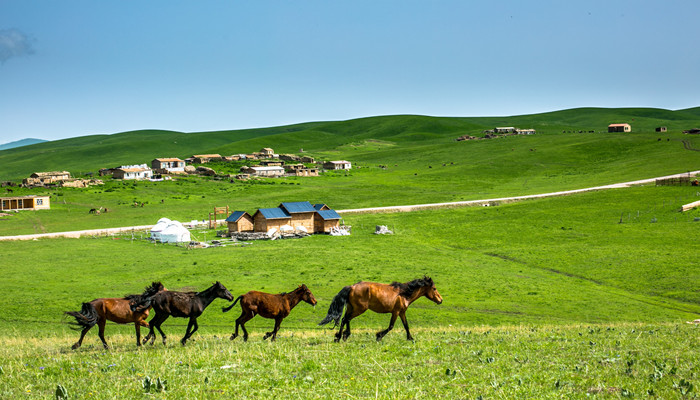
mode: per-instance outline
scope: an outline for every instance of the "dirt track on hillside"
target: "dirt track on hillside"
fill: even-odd
[[[700,170],[684,173],[620,183],[580,189],[532,195],[506,197],[478,200],[412,205],[365,208],[358,209],[336,210],[341,215],[365,213],[378,213],[409,212],[429,209],[463,207],[468,206],[485,206],[500,203],[567,195],[586,192],[612,189],[644,184],[653,183],[658,179],[665,179],[681,177],[689,174],[694,175],[700,174]],[[0,236],[0,241],[19,240],[34,240],[52,238],[78,238],[84,236],[100,236],[128,232],[150,230],[154,225],[137,226],[63,232],[9,236]]]

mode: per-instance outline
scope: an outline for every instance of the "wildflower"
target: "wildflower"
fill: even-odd
[[[45,368],[46,367],[43,366],[39,367],[40,370],[44,370]]]

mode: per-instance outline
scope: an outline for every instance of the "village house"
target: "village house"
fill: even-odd
[[[323,168],[329,170],[350,170],[351,168],[351,164],[349,161],[341,160],[339,161],[330,161],[326,162],[323,164]]]
[[[655,130],[657,132],[667,132],[667,128],[666,126],[662,126],[660,127],[656,127]]]
[[[234,211],[226,220],[228,228],[228,233],[235,232],[254,232],[254,220],[251,215],[244,211]]]
[[[151,168],[158,173],[184,173],[185,161],[178,158],[157,158],[151,161]]]
[[[280,227],[291,224],[292,216],[284,210],[280,208],[262,208],[264,209],[259,209],[253,214],[254,228],[254,232],[267,232],[272,229],[279,231]]]
[[[275,154],[272,148],[264,148],[259,151],[259,153],[264,157],[269,158],[273,158]]]
[[[63,182],[72,180],[71,174],[67,171],[53,171],[51,172],[36,172],[31,174],[30,177],[23,180],[23,184],[26,186],[41,186],[59,184]]]
[[[318,168],[308,168],[303,164],[290,164],[284,166],[285,171],[290,175],[301,176],[318,176],[319,172]]]
[[[531,128],[527,128],[529,129],[517,129],[514,131],[518,134],[523,135],[531,135],[536,133],[536,130]]]
[[[608,132],[631,132],[631,127],[629,124],[625,123],[617,123],[613,124],[608,125]]]
[[[0,197],[0,211],[17,210],[35,210],[50,209],[50,196],[34,195],[29,195],[27,196],[5,197]]]
[[[224,160],[222,156],[218,154],[201,154],[197,155],[193,155],[185,160],[188,164],[202,164],[207,163],[211,161],[219,161]]]
[[[240,168],[240,172],[253,176],[264,177],[279,177],[284,175],[285,171],[283,167],[279,166],[249,166],[251,167],[245,166]]]
[[[495,128],[494,129],[494,133],[511,133],[515,132],[516,128],[514,127],[497,127]]]
[[[138,165],[130,165],[122,166],[118,168],[114,169],[113,178],[117,179],[132,180],[151,179],[153,176],[153,171],[145,164]]]
[[[263,160],[258,163],[262,166],[284,166],[284,161],[276,160]]]

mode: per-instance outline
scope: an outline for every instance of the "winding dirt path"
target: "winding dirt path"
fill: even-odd
[[[700,170],[678,174],[601,186],[540,194],[465,201],[396,206],[365,208],[341,210],[336,210],[340,215],[367,213],[378,213],[409,212],[429,209],[487,205],[494,203],[511,202],[525,200],[567,195],[586,192],[627,187],[644,184],[653,183],[658,179],[676,178],[690,174],[695,175],[700,174]],[[62,232],[9,236],[0,236],[0,241],[21,240],[34,240],[52,238],[78,238],[82,236],[98,236],[137,231],[150,230],[154,225],[137,226]]]

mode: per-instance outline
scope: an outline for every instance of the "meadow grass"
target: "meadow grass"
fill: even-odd
[[[78,351],[68,350],[64,338],[42,338],[4,335],[0,340],[0,357],[3,361],[0,394],[3,398],[51,398],[58,385],[62,385],[71,398],[104,399],[141,397],[147,394],[163,399],[258,398],[378,398],[382,399],[431,398],[535,398],[539,399],[570,398],[695,398],[699,372],[697,353],[699,327],[685,324],[639,324],[617,323],[601,325],[512,326],[492,327],[484,326],[450,327],[415,330],[416,342],[406,341],[402,335],[391,333],[380,343],[376,342],[372,331],[358,330],[344,343],[333,344],[328,330],[286,330],[274,344],[253,336],[248,342],[228,340],[226,331],[198,336],[184,347],[177,344],[147,346],[137,349],[128,335],[111,335],[113,349],[106,351],[95,343],[86,345]],[[155,387],[158,380],[165,383],[162,387]],[[151,386],[143,384],[150,378]]]

